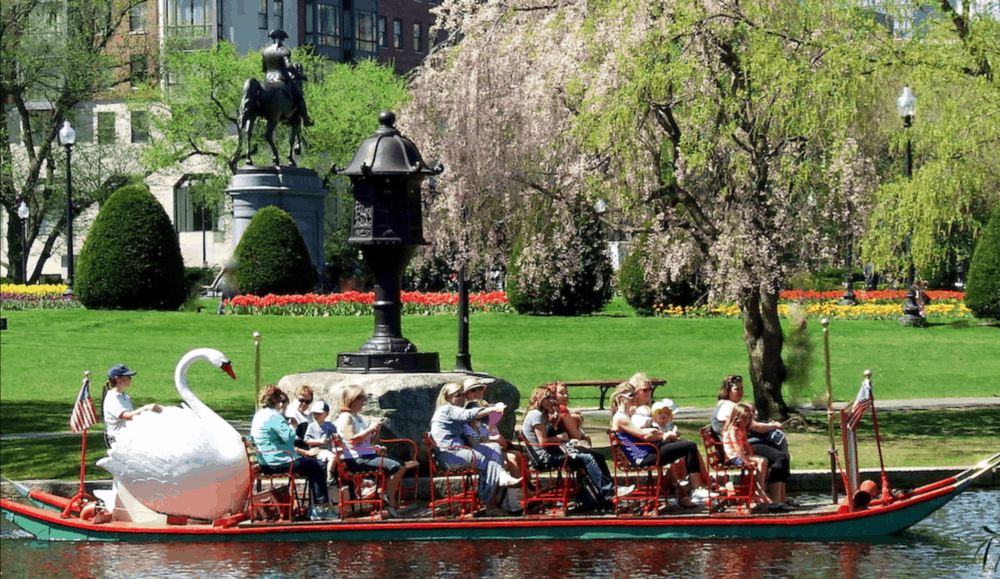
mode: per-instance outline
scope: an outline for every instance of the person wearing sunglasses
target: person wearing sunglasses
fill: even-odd
[[[790,456],[787,450],[787,440],[784,435],[781,423],[776,421],[763,423],[754,419],[748,427],[749,435],[748,441],[755,454],[766,458],[769,465],[767,492],[775,509],[787,510],[799,505],[793,501],[789,501],[786,494],[786,481],[790,474]],[[711,428],[720,440],[725,425],[737,404],[741,402],[744,396],[744,388],[743,377],[739,375],[728,375],[723,380],[717,397],[719,401],[712,413]]]

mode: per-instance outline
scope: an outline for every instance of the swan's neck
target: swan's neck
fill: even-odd
[[[189,386],[186,377],[188,368],[196,361],[201,360],[210,361],[209,352],[211,351],[207,349],[197,349],[189,352],[181,359],[176,368],[174,377],[176,389],[183,400],[200,419],[207,420],[214,420],[226,422],[198,398]]]

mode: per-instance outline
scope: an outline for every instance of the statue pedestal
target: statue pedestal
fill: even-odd
[[[325,198],[328,193],[317,173],[310,169],[285,166],[267,167],[243,166],[236,171],[226,192],[233,200],[233,244],[237,245],[252,218],[258,210],[268,206],[275,206],[284,210],[291,215],[304,239],[312,261],[320,275],[325,271],[325,258],[323,249],[325,216]]]
[[[422,434],[429,431],[431,418],[435,410],[437,397],[443,385],[450,382],[463,383],[468,377],[493,378],[485,374],[454,372],[430,373],[354,374],[331,370],[317,370],[284,376],[277,385],[294,401],[296,389],[307,384],[313,391],[315,400],[325,400],[332,410],[328,419],[331,423],[337,418],[341,404],[341,386],[355,384],[369,394],[361,413],[365,417],[376,417],[385,418],[382,438],[407,438],[418,444],[420,462],[426,462],[426,453],[422,443]],[[502,379],[494,378],[495,382],[488,385],[484,399],[490,402],[504,402],[508,408],[499,425],[500,431],[511,440],[517,419],[515,412],[520,404],[520,393],[514,385]]]

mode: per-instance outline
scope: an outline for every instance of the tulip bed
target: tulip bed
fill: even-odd
[[[258,297],[250,295],[240,295],[226,302],[226,313],[238,315],[281,315],[300,316],[367,315],[373,313],[374,293],[347,292],[321,295],[314,294]],[[401,292],[404,315],[457,314],[458,293],[447,293]],[[469,312],[513,312],[503,292],[469,294]]]
[[[796,290],[787,290],[780,293],[779,315],[786,318],[791,304],[800,304],[808,317],[838,319],[896,319],[901,315],[906,292],[891,290],[867,291],[855,291],[855,298],[858,303],[852,306],[840,305],[837,301],[844,295],[842,290],[821,292]],[[926,317],[931,318],[972,318],[972,313],[964,304],[964,293],[953,291],[927,291],[926,294],[930,301],[925,304]],[[734,303],[708,306],[684,307],[669,305],[659,305],[654,308],[658,315],[666,317],[741,317],[739,306]]]
[[[0,308],[9,311],[16,311],[42,309],[60,309],[79,308],[83,307],[74,295],[62,295],[69,286],[63,285],[36,285],[2,284],[0,288]]]

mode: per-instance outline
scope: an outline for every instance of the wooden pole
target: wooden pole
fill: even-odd
[[[832,501],[835,506],[838,502],[837,479],[837,452],[834,433],[834,415],[832,399],[832,387],[830,361],[828,319],[824,318],[820,321],[823,328],[824,345],[825,375],[827,390],[828,422],[828,430],[830,445],[829,449],[831,468],[831,489]]]

